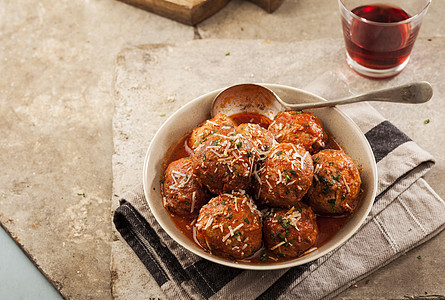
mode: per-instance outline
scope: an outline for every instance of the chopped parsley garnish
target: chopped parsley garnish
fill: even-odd
[[[236,142],[236,146],[239,150],[241,148],[243,144],[242,143],[240,140],[237,144]]]
[[[78,196],[81,196],[85,198],[86,197],[85,192],[81,193],[77,193]]]
[[[419,259],[420,261],[421,257],[420,255],[416,257],[418,258],[416,259]]]
[[[300,110],[297,110],[299,111],[295,111],[291,114],[294,115],[300,114],[304,111]]]
[[[247,217],[243,220],[248,224],[250,223]]]
[[[424,124],[427,124],[431,122],[429,121],[431,120],[427,119],[424,121]]]
[[[214,146],[217,146],[221,140],[222,139],[216,139],[216,140],[212,142],[213,147]]]
[[[295,209],[301,213],[302,212],[302,208],[300,207],[295,207]]]
[[[281,156],[279,155],[283,154],[283,151],[280,151],[276,153],[276,156]]]
[[[252,157],[252,152],[248,151],[247,152],[247,156],[248,158]]]
[[[289,220],[286,218],[282,218],[278,221],[280,221],[280,225],[285,229],[288,229],[290,226]]]
[[[165,179],[161,179],[160,182],[162,184],[167,180]]]
[[[234,233],[234,238],[236,239],[241,236],[241,232],[237,231],[235,232]]]
[[[226,205],[226,204],[225,200],[222,200],[221,203],[222,205]]]
[[[167,115],[165,114],[161,114],[160,117],[165,117]]]
[[[227,56],[231,55],[230,54],[230,52],[228,52],[224,55]]]
[[[206,159],[206,154],[204,154],[202,158],[203,161],[207,160]]]
[[[268,260],[268,255],[265,251],[262,255],[261,253],[260,259],[263,263],[264,262]]]
[[[334,176],[335,175],[331,175],[331,178],[336,181],[339,182],[340,182],[340,175]]]
[[[321,190],[322,194],[326,194],[325,195],[329,193],[330,191],[330,189],[328,185],[324,185]]]

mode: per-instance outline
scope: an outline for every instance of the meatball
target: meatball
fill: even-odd
[[[266,249],[272,252],[279,257],[292,258],[300,256],[314,245],[318,236],[318,227],[316,221],[316,217],[310,207],[301,204],[298,206],[294,206],[290,209],[273,209],[265,215],[263,223],[263,238]]]
[[[328,137],[322,126],[321,121],[314,115],[310,113],[302,111],[285,111],[277,114],[274,120],[270,125],[268,129],[272,132],[279,143],[293,143],[302,145],[304,148],[312,154],[316,153],[325,147]]]
[[[313,164],[311,156],[302,146],[289,143],[283,143],[275,146],[270,150],[265,159],[264,163],[260,169],[254,173],[256,181],[255,186],[258,200],[263,204],[274,207],[281,207],[288,208],[297,204],[307,192],[312,183],[313,173]]]
[[[201,209],[196,224],[196,237],[201,246],[212,253],[225,257],[239,259],[247,258],[255,253],[262,246],[262,233],[261,214],[254,203],[246,194],[238,193],[222,194],[212,199],[205,205]]]
[[[316,213],[321,214],[341,215],[347,213],[351,213],[356,209],[358,202],[358,198],[361,182],[359,171],[350,157],[340,150],[327,149],[313,155],[314,166],[314,181],[308,193],[308,203]]]
[[[198,182],[193,174],[192,161],[190,158],[181,158],[181,159],[171,162],[165,171],[162,188],[162,193],[164,206],[171,212],[177,215],[186,215],[199,212],[199,210],[210,198],[210,194],[205,187],[204,187]]]
[[[236,129],[237,132],[242,133],[250,137],[255,146],[259,149],[260,153],[268,151],[277,143],[275,140],[274,136],[271,132],[257,124],[249,123],[244,123],[239,125]]]
[[[235,127],[238,125],[231,119],[223,114],[217,114],[214,118],[207,120],[201,125],[193,130],[189,139],[188,145],[193,151],[211,135],[216,133],[225,134],[235,131]]]
[[[228,135],[214,134],[208,137],[206,141],[199,146],[196,150],[193,159],[193,170],[199,181],[210,190],[213,194],[219,194],[236,190],[245,190],[249,185],[253,167],[259,156],[258,151],[251,141],[244,135],[234,132]]]

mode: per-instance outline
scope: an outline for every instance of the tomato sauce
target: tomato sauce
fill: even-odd
[[[350,215],[342,216],[321,216],[317,215],[317,222],[319,233],[318,237],[314,245],[308,252],[316,249],[323,245],[335,236],[341,230],[351,217]],[[192,132],[187,132],[168,152],[163,167],[163,173],[170,163],[181,158],[193,156],[193,151],[188,145],[188,141]],[[175,215],[167,210],[168,213],[178,229],[186,236],[200,247],[194,235],[194,224],[197,218],[198,212],[194,215],[188,216],[181,216]],[[272,123],[272,120],[262,115],[250,113],[242,113],[230,116],[238,125],[244,123],[254,123],[266,128]],[[273,263],[277,261],[284,261],[294,259],[292,258],[279,258],[269,252],[266,262],[262,256],[264,249],[260,249],[250,258],[242,260],[251,263],[260,263],[262,264]],[[325,148],[336,149],[342,149],[330,136]]]

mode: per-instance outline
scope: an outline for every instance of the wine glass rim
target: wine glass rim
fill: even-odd
[[[432,0],[426,0],[425,3],[424,7],[417,13],[413,15],[409,18],[401,21],[388,23],[372,21],[365,18],[359,16],[354,13],[349,9],[348,9],[344,3],[344,0],[338,0],[341,10],[344,11],[352,17],[365,23],[382,26],[393,26],[412,22],[413,20],[418,18],[426,13],[427,10],[430,5]]]

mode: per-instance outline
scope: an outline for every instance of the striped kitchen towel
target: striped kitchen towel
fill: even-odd
[[[422,177],[434,164],[434,158],[422,149],[407,136],[384,118],[366,102],[342,108],[361,128],[372,147],[377,163],[379,183],[376,199],[370,214],[358,232],[340,247],[312,263],[287,269],[268,271],[253,271],[237,269],[219,265],[200,258],[181,247],[164,232],[151,213],[145,199],[141,184],[124,196],[114,215],[114,223],[116,228],[141,260],[168,297],[172,299],[310,299],[331,298],[372,272],[385,265],[414,247],[426,241],[443,229],[445,222],[445,203],[430,187]]]

